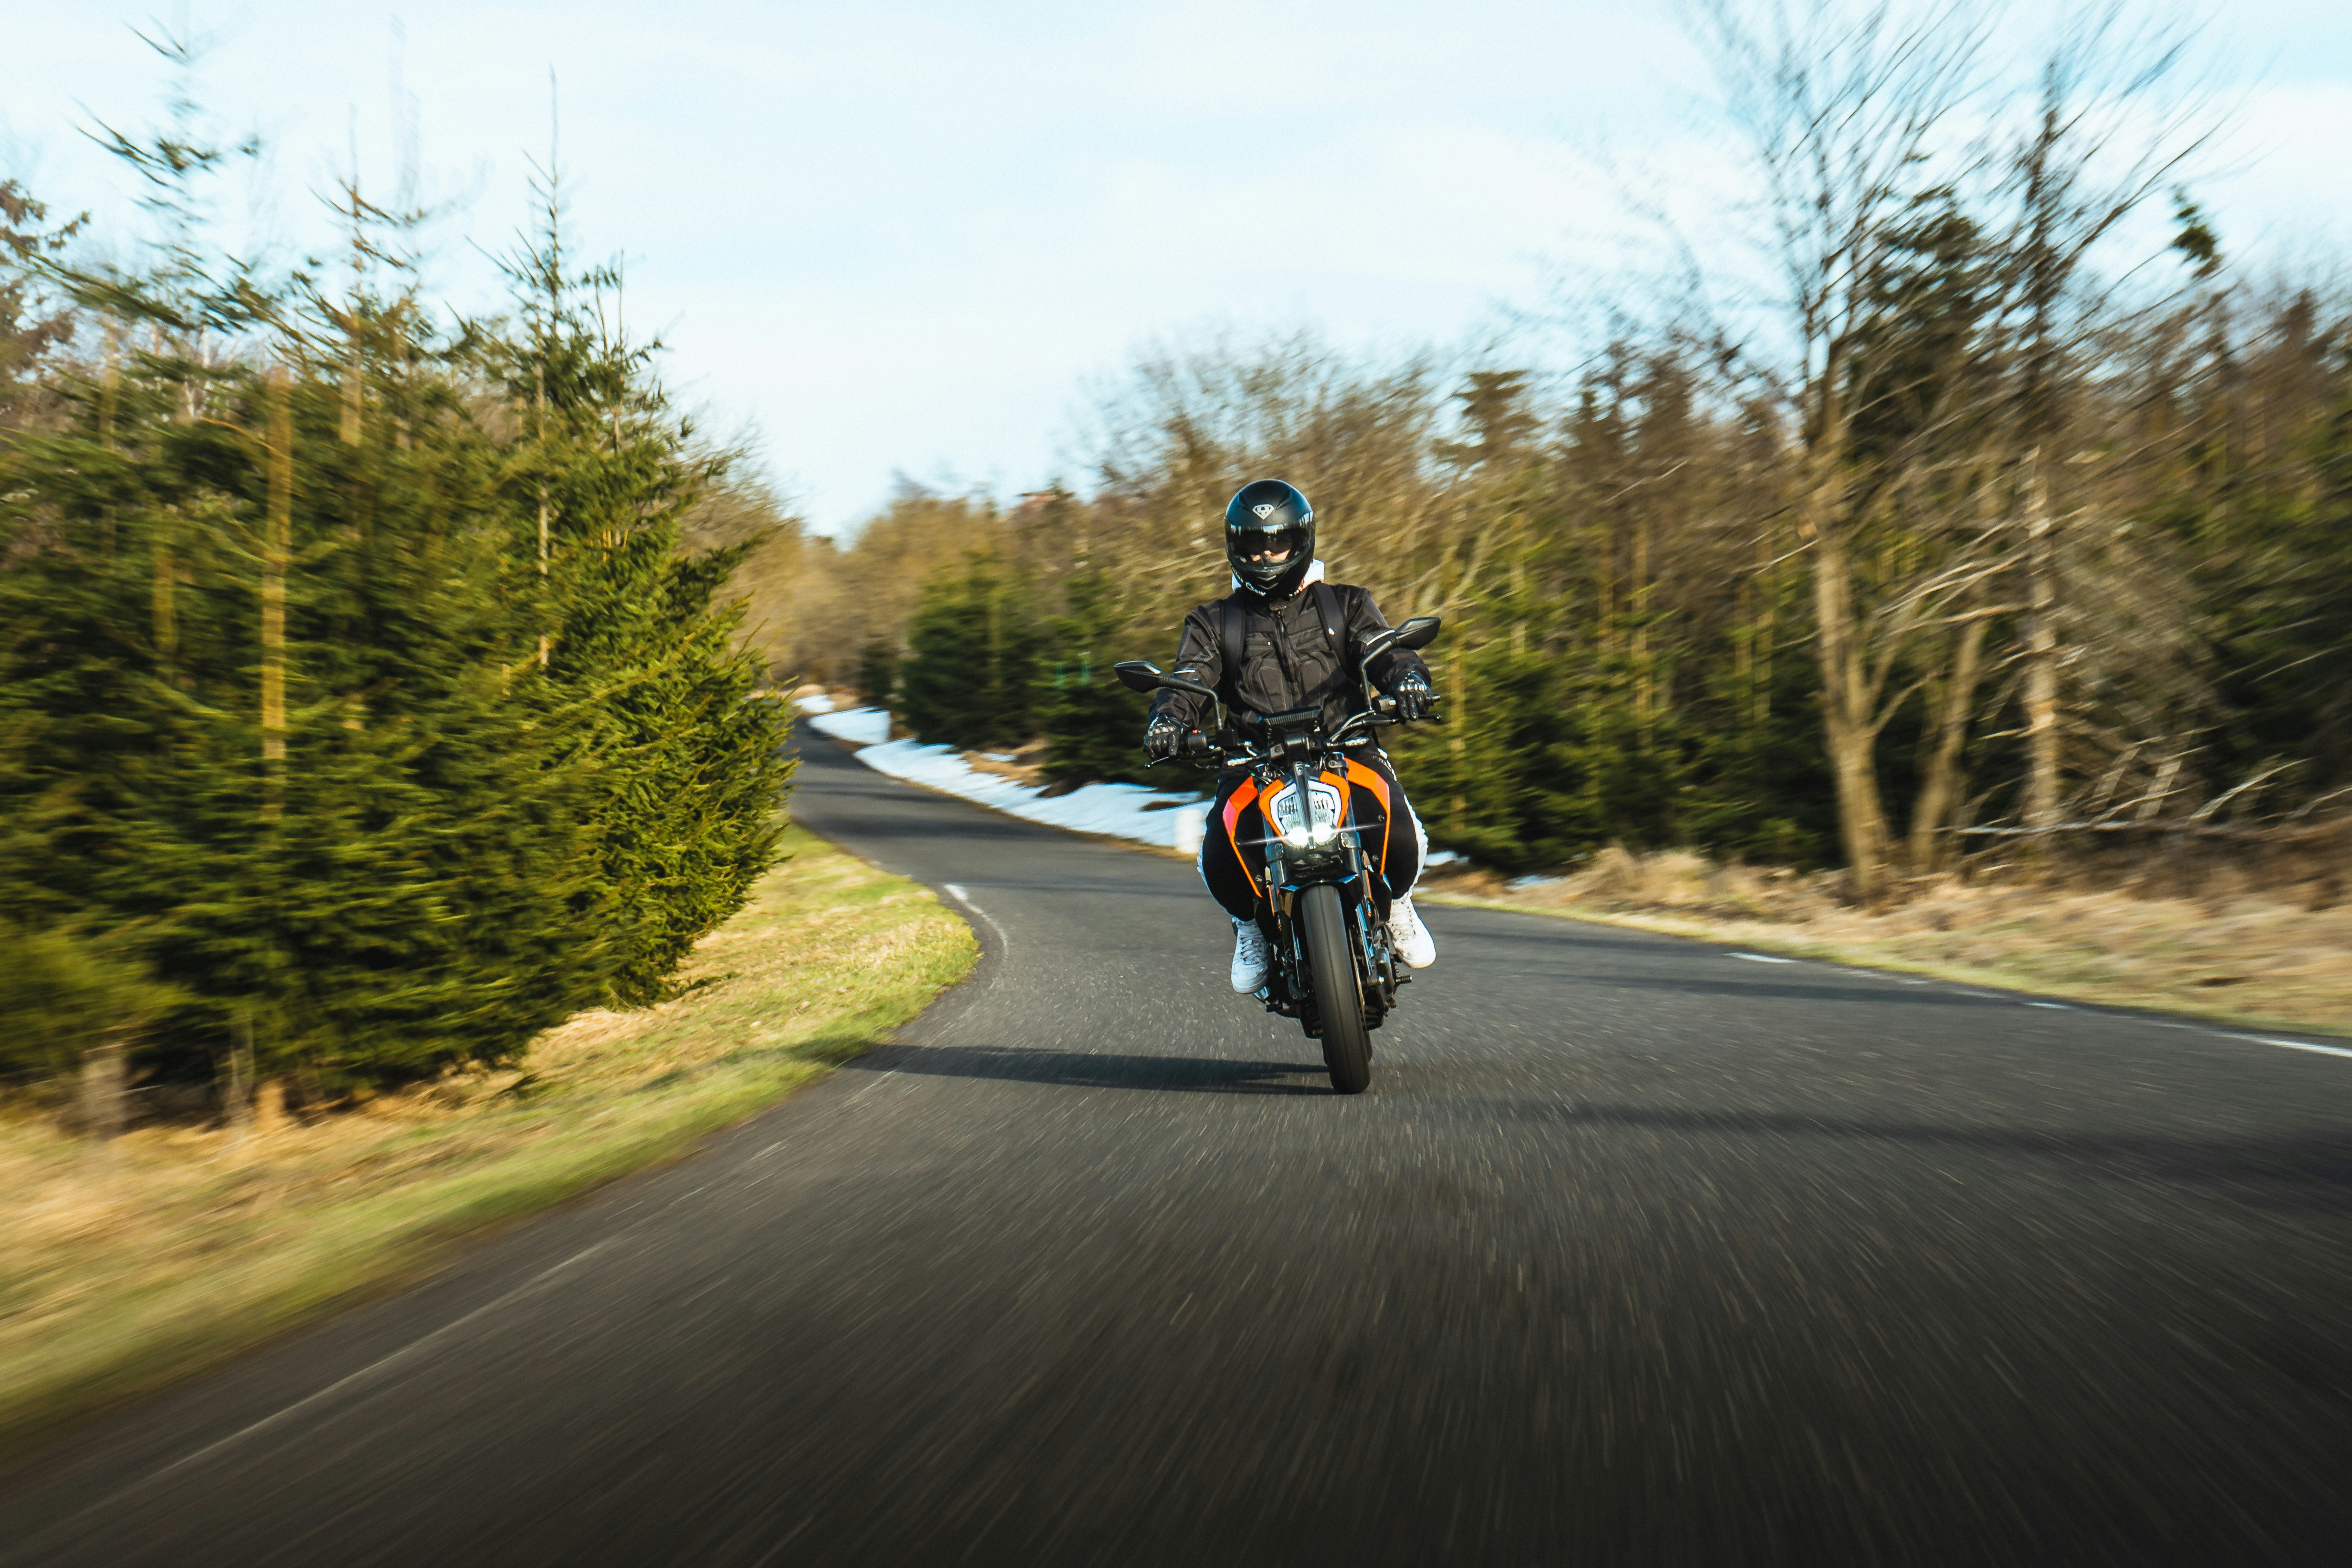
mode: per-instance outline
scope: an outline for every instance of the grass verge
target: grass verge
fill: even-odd
[[[699,1138],[771,1104],[905,1022],[970,969],[977,951],[968,927],[919,886],[878,870],[794,826],[785,838],[786,860],[755,887],[746,909],[700,945],[682,977],[701,984],[678,999],[642,1012],[583,1014],[535,1041],[523,1071],[447,1079],[347,1111],[233,1138],[218,1130],[160,1126],[139,1129],[103,1147],[72,1138],[26,1111],[0,1116],[0,1458],[22,1449],[59,1421],[174,1380],[367,1292],[414,1278],[448,1258],[465,1235],[687,1151]]]
[[[1973,886],[1948,880],[1879,913],[1844,906],[1803,884],[1716,866],[1685,851],[1634,857],[1612,849],[1588,871],[1516,890],[1484,874],[1432,877],[1423,893],[1433,900],[1550,915],[2091,1004],[2193,1016],[2236,1027],[2352,1037],[2352,907],[2319,908],[2252,892],[2199,900],[2143,898],[2118,891],[2011,882]]]

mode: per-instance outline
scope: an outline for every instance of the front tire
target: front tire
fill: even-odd
[[[1320,1023],[1323,1051],[1335,1092],[1350,1095],[1365,1090],[1370,1079],[1370,1047],[1362,1011],[1361,986],[1344,909],[1337,888],[1317,883],[1300,895],[1303,945],[1312,973],[1312,985]]]

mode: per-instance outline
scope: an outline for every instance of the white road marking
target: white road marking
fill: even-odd
[[[887,1070],[853,1094],[848,1100],[845,1102],[845,1107],[854,1104],[891,1078],[897,1076],[898,1069],[893,1068]]]
[[[125,1492],[152,1483],[267,1429],[352,1385],[367,1380],[477,1320],[523,1297],[560,1273],[614,1245],[620,1237],[611,1237],[578,1251],[500,1296],[299,1400],[218,1439],[144,1477]]]
[[[2210,1037],[2224,1038],[2352,1059],[2352,1047],[2222,1031],[2209,1031]],[[1750,962],[1768,963],[1795,963],[1802,961],[1786,957],[1745,952],[1731,952],[1728,956]],[[2000,1000],[2018,999],[2001,994],[1955,986],[1957,994],[1973,997]],[[1925,980],[1857,969],[1853,973],[1916,984],[1931,984]],[[2147,1018],[2136,1021],[2164,1027],[2198,1029],[2199,1025],[2175,1020]],[[2023,1000],[2023,1005],[2049,1010],[2070,1011],[2080,1010],[2070,1005],[2037,1000]],[[961,889],[950,888],[962,897]]]
[[[1008,953],[1010,949],[1009,936],[998,921],[973,900],[961,884],[942,884],[946,890],[984,921],[997,935],[1002,948]]]
[[[2352,1058],[2352,1048],[2288,1039],[2238,1034],[2231,1034],[2221,1037],[2291,1049]]]

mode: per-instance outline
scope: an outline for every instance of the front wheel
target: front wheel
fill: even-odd
[[[1327,883],[1306,888],[1300,898],[1305,955],[1310,968],[1325,1058],[1336,1093],[1352,1094],[1363,1091],[1370,1082],[1370,1047],[1363,1018],[1360,982],[1339,889]]]

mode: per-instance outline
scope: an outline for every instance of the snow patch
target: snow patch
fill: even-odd
[[[863,747],[887,742],[889,735],[890,717],[887,710],[871,709],[853,709],[814,713],[806,721],[811,729],[848,743]]]
[[[880,773],[963,798],[1026,820],[1078,832],[1102,835],[1196,853],[1205,832],[1207,805],[1192,795],[1166,792],[1129,784],[1093,784],[1049,799],[1041,788],[974,769],[954,747],[887,740],[888,714],[876,709],[818,712],[807,720],[810,729],[860,746],[856,759]]]

